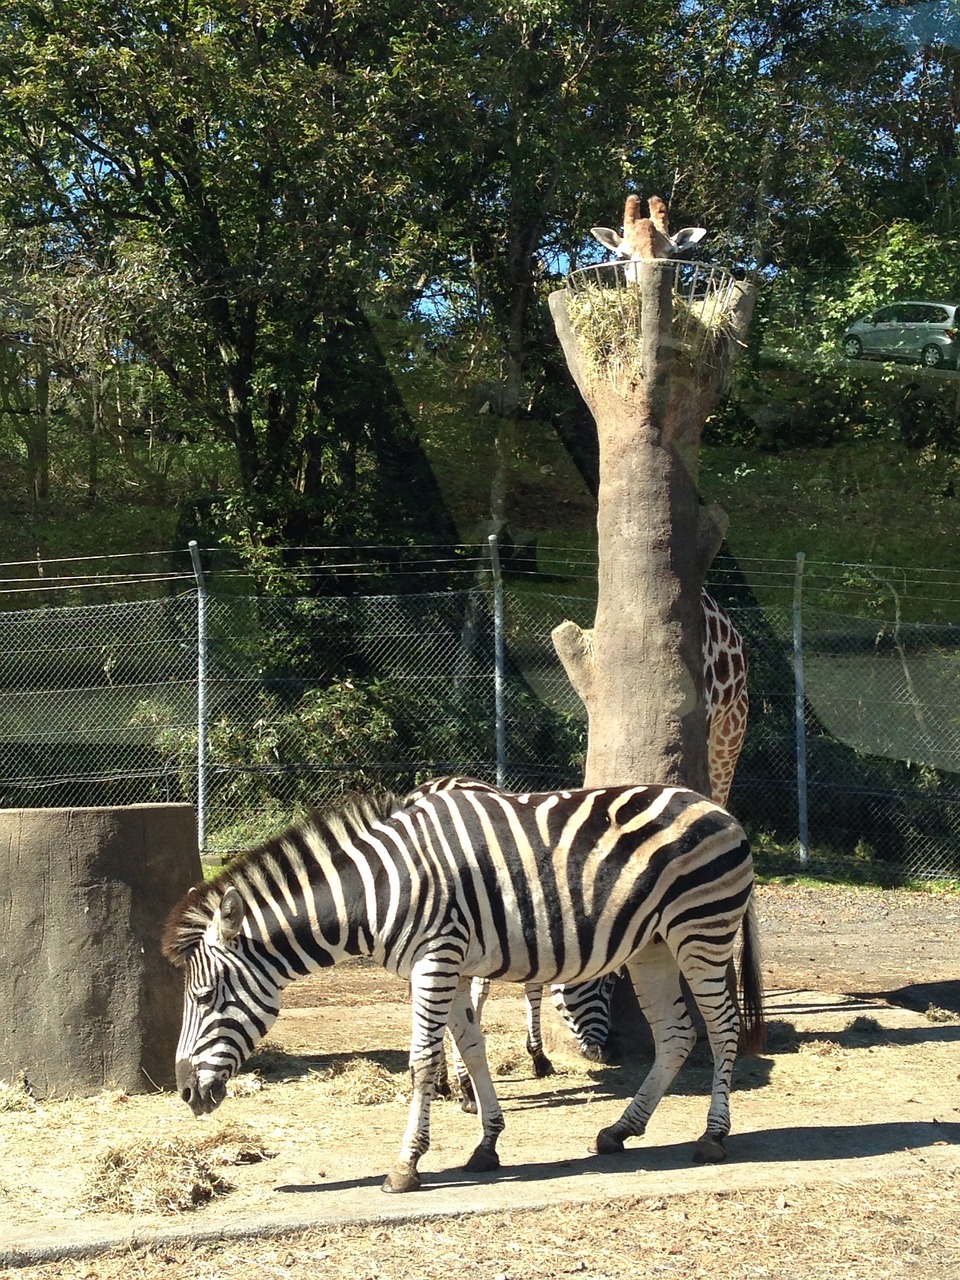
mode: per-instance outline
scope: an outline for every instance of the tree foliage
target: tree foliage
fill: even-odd
[[[626,188],[669,197],[675,221],[708,226],[710,252],[764,279],[771,323],[790,330],[814,297],[842,298],[873,246],[888,243],[888,284],[897,289],[897,253],[934,233],[945,251],[955,236],[960,45],[951,0],[892,9],[880,0],[591,1],[470,0],[466,5],[359,0],[230,0],[172,5],[169,0],[12,0],[0,17],[0,209],[4,327],[22,346],[7,345],[3,368],[35,397],[33,429],[43,418],[42,378],[23,370],[23,340],[46,359],[59,394],[72,387],[76,423],[92,449],[103,436],[90,386],[106,376],[127,420],[154,422],[157,411],[188,437],[229,447],[246,524],[303,541],[453,537],[418,441],[418,410],[490,409],[507,453],[530,414],[552,421],[589,479],[596,462],[589,423],[565,379],[542,299],[560,275],[593,255],[588,227],[618,221]],[[111,312],[95,355],[69,368],[54,349],[43,317],[60,311],[65,288],[82,280]],[[39,245],[43,269],[23,269]],[[0,414],[15,422],[9,391]]]

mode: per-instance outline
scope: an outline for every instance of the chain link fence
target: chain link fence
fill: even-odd
[[[6,807],[105,805],[200,799],[202,846],[212,855],[245,848],[347,790],[385,787],[401,792],[432,775],[459,771],[521,790],[576,785],[582,776],[586,731],[585,716],[553,651],[549,632],[565,617],[589,627],[595,604],[588,580],[560,583],[522,575],[499,587],[488,571],[449,590],[345,596],[225,595],[199,592],[180,577],[167,597],[100,604],[37,607],[0,612],[0,802]],[[753,589],[740,573],[720,571],[711,587],[743,633],[750,658],[751,721],[729,804],[753,835],[759,858],[781,871],[800,868],[876,877],[957,878],[960,869],[960,626],[904,621],[899,607],[886,617],[843,612],[823,589],[802,595],[788,565],[779,591]]]

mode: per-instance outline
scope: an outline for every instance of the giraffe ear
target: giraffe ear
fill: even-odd
[[[218,916],[218,930],[221,942],[227,943],[236,938],[242,928],[245,912],[244,902],[235,887],[230,886],[225,892],[220,904]]]
[[[681,253],[693,248],[707,235],[706,228],[698,227],[680,229],[671,239],[675,251]]]
[[[613,252],[629,257],[629,251],[623,238],[610,228],[602,227],[593,227],[590,232],[600,243]]]

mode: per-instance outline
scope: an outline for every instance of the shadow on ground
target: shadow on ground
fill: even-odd
[[[960,1016],[960,980],[945,981],[911,984],[897,989],[865,998],[882,999],[893,1005],[924,1013],[931,1009],[945,1010]]]
[[[869,1158],[901,1152],[905,1149],[920,1150],[936,1145],[960,1145],[960,1124],[936,1121],[788,1127],[731,1135],[726,1144],[730,1161],[741,1165],[796,1162],[818,1162]],[[606,1172],[666,1172],[690,1167],[692,1144],[686,1142],[655,1146],[638,1146],[615,1155],[530,1163],[514,1169],[507,1167],[480,1177],[461,1169],[427,1173],[419,1196],[454,1187],[482,1187],[496,1181],[523,1184],[578,1177]],[[340,1192],[380,1186],[383,1175],[347,1180],[277,1186],[275,1191],[285,1194],[315,1194]]]

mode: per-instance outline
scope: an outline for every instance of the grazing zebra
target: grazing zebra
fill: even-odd
[[[450,1025],[476,1090],[482,1137],[465,1168],[476,1173],[500,1167],[496,1144],[504,1125],[469,992],[472,976],[542,984],[589,980],[626,965],[653,1033],[656,1057],[639,1091],[616,1122],[598,1133],[598,1153],[621,1151],[626,1137],[639,1136],[696,1039],[679,983],[684,976],[703,1015],[715,1063],[706,1131],[693,1150],[697,1160],[722,1160],[729,1123],[729,1093],[741,1017],[727,974],[742,930],[741,983],[745,1048],[759,1048],[763,1019],[749,845],[742,829],[724,809],[684,788],[632,786],[515,796],[473,787],[424,794],[411,803],[365,798],[310,820],[236,860],[209,883],[192,889],[168,919],[163,945],[168,958],[185,969],[184,1013],[176,1065],[178,1090],[196,1114],[209,1113],[223,1101],[228,1083],[278,1016],[282,989],[295,978],[351,956],[367,956],[411,983],[411,1107],[398,1158],[382,1186],[392,1192],[419,1187],[418,1161],[429,1148],[430,1105],[446,1026]]]

